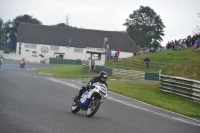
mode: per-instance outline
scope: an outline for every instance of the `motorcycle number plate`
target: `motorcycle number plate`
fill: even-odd
[[[106,93],[106,89],[102,87],[101,88],[101,92],[102,90],[105,94]]]

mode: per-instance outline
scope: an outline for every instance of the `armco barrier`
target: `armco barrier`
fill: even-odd
[[[118,69],[114,68],[113,70],[113,74],[111,75],[118,76],[125,78],[136,79],[144,80],[145,76],[145,72],[137,71],[130,70]]]
[[[86,65],[83,65],[83,72],[85,73],[89,73],[90,71],[90,67]]]
[[[50,64],[68,64],[81,65],[82,63],[82,61],[80,60],[76,60],[64,59],[54,58],[50,58],[49,63]]]
[[[115,68],[111,68],[102,66],[97,66],[96,64],[95,69],[95,71],[99,72],[102,71],[106,71],[109,75],[118,76],[124,78],[132,79],[147,80],[157,80],[158,82],[159,78],[159,73],[146,72],[145,74],[145,72],[130,70],[119,69]]]
[[[159,73],[147,72],[145,72],[145,80],[157,80],[158,82],[159,78]]]
[[[97,66],[96,64],[95,69],[95,71],[100,72],[100,71],[104,71],[107,72],[108,75],[112,75],[113,68],[110,68],[102,66]]]
[[[160,75],[160,90],[164,92],[172,93],[186,98],[191,100],[200,102],[200,81],[194,80],[178,77],[168,76],[164,75]]]

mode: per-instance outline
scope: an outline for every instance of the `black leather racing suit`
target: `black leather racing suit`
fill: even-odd
[[[107,88],[108,86],[108,84],[107,83],[100,80],[100,77],[93,77],[87,85],[88,86],[84,86],[80,89],[78,97],[79,100],[80,98],[85,91],[89,89],[93,89],[92,86],[92,84],[98,82],[102,83],[106,85]]]

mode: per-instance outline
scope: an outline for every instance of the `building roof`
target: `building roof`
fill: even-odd
[[[138,48],[134,42],[125,32],[107,31],[95,30],[85,29],[71,28],[54,26],[50,26],[33,24],[20,23],[19,27],[18,38],[18,42],[28,43],[43,44],[59,46],[79,47],[80,48],[92,47],[97,48],[103,48],[104,40],[104,38],[108,38],[108,39],[105,44],[105,45],[109,45],[109,49],[113,49],[122,51],[127,52],[131,52],[136,51],[139,49]]]

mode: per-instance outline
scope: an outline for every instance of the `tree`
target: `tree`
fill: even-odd
[[[69,26],[64,23],[59,23],[54,26],[64,27],[68,27]]]
[[[164,32],[163,30],[165,27],[159,15],[157,15],[154,11],[154,10],[149,7],[140,6],[140,8],[129,15],[129,19],[126,19],[126,23],[123,24],[127,27],[126,31],[129,36],[134,40],[136,44],[142,47],[146,46],[147,47],[153,47],[160,46],[163,39],[162,40],[162,36],[164,36]]]
[[[9,26],[6,28],[7,33],[8,31],[8,36],[9,36],[11,43],[10,41],[11,45],[11,50],[15,49],[16,47],[17,38],[19,27],[19,23],[21,22],[33,24],[42,24],[41,21],[37,20],[37,19],[32,17],[32,16],[25,14],[26,15],[21,15],[16,17],[13,21],[9,22],[8,23]]]
[[[5,29],[8,29],[9,25],[9,21],[5,23],[4,23],[2,19],[0,17],[0,49],[5,50],[9,49],[8,48],[8,44],[7,46],[9,39],[8,34],[8,30]]]
[[[5,24],[1,18],[0,19],[0,44],[2,45],[6,43],[8,38],[8,37],[5,30],[6,28],[6,22]]]

